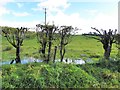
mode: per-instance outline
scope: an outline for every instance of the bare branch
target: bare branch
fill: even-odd
[[[98,29],[91,27],[91,29],[93,29],[99,33],[101,35],[102,35],[100,31]]]

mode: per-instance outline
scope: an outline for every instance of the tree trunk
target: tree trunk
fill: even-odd
[[[42,46],[42,50],[43,60],[46,61],[46,41]]]
[[[65,53],[65,48],[61,47],[63,48],[60,50],[61,62],[63,62],[63,60]]]
[[[63,50],[63,40],[64,38],[62,34],[61,38],[60,47],[60,59],[62,63],[63,59],[63,54],[62,56]]]
[[[62,58],[62,44],[60,47],[60,57],[61,63],[63,61]]]
[[[51,48],[52,44],[50,40],[49,42],[49,46],[48,51],[48,58],[47,56],[48,60],[47,58],[47,64],[49,62],[51,53]]]
[[[48,36],[49,40],[48,43],[49,41],[48,46],[49,46],[48,49],[48,53],[47,62],[49,62],[51,54],[52,41],[53,33],[52,34],[52,30],[51,28],[48,32]]]
[[[16,62],[17,63],[21,63],[20,56],[20,46],[19,46],[17,47],[16,48],[16,60],[15,58]]]
[[[108,45],[108,46],[104,53],[104,58],[108,60],[109,60],[110,55],[111,51],[111,46]]]
[[[63,55],[62,56],[62,60],[63,60],[65,53],[65,47],[64,45]]]

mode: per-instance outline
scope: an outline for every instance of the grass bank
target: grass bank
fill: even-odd
[[[0,73],[1,74],[2,82],[2,88],[118,88],[118,87],[120,83],[120,79],[119,74],[120,76],[120,71],[118,67],[120,64],[120,60],[116,60],[118,61],[110,61],[106,62],[104,61],[94,64],[96,63],[92,64],[77,65],[73,64],[57,63],[51,63],[47,64],[43,63],[34,63],[21,65],[21,64],[10,65],[6,65],[2,66],[2,73]]]

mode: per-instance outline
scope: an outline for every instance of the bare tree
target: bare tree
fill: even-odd
[[[69,44],[70,40],[71,33],[73,29],[73,27],[71,26],[61,26],[59,30],[60,40],[60,59],[62,63],[66,50],[66,46]]]
[[[27,28],[22,28],[24,27],[18,28],[13,28],[7,27],[3,27],[2,30],[2,34],[5,38],[6,36],[7,41],[13,46],[16,48],[16,58],[15,59],[16,63],[21,63],[20,54],[20,47],[22,46],[24,38],[25,38],[25,33],[27,30]],[[13,63],[13,60],[12,61]]]
[[[39,24],[37,25],[36,25],[37,39],[41,46],[40,51],[39,49],[39,54],[40,52],[43,56],[43,59],[46,60],[46,49],[48,36],[48,31],[46,30],[46,26],[44,25]]]
[[[56,30],[57,32],[57,27],[53,25],[43,25],[39,24],[35,26],[38,27],[36,29],[37,33],[37,37],[38,41],[41,45],[40,53],[42,53],[43,57],[44,60],[48,62],[47,63],[49,62],[51,54],[52,41],[54,40],[54,35]],[[46,54],[46,50],[48,50],[48,52],[46,56]],[[48,49],[47,48],[48,45]]]
[[[56,38],[54,37],[55,31],[57,31],[57,26],[56,28],[53,24],[52,26],[49,26],[48,29],[48,54],[47,61],[49,62],[51,54],[52,41]]]
[[[103,29],[99,30],[95,28],[91,27],[91,29],[93,29],[97,32],[95,36],[99,36],[98,37],[94,37],[92,38],[96,39],[102,43],[104,50],[104,57],[105,59],[109,59],[111,51],[112,45],[114,42],[115,44],[115,36],[117,31],[115,28],[115,31],[114,31],[110,29],[109,29],[108,33],[106,30],[101,30]],[[101,31],[102,31],[102,32],[101,33]]]

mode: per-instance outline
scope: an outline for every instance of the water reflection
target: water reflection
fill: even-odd
[[[75,60],[67,58],[68,59],[63,59],[63,62],[69,64],[71,63],[76,64],[85,64],[85,61],[80,58]],[[56,62],[60,62],[60,59],[56,60],[54,61]]]
[[[29,57],[25,57],[22,61],[21,59],[21,64],[25,64],[35,62],[43,62],[43,60],[38,59],[31,57],[27,58]],[[63,62],[68,64],[72,63],[73,64],[85,64],[85,61],[80,58],[76,60],[74,60],[67,58],[69,59],[63,59]],[[11,61],[6,61],[4,62],[0,62],[0,67],[1,65],[10,64]],[[60,59],[56,59],[58,60],[55,60],[55,62],[60,62]],[[13,64],[17,63],[15,62],[14,60]]]
[[[21,59],[21,64],[25,64],[35,62],[43,62],[43,60],[36,59],[32,57],[28,57],[30,58],[25,57],[22,61]],[[7,61],[3,62],[0,62],[0,66],[6,64],[10,64],[11,61]],[[13,64],[17,63],[15,62],[14,60]]]

